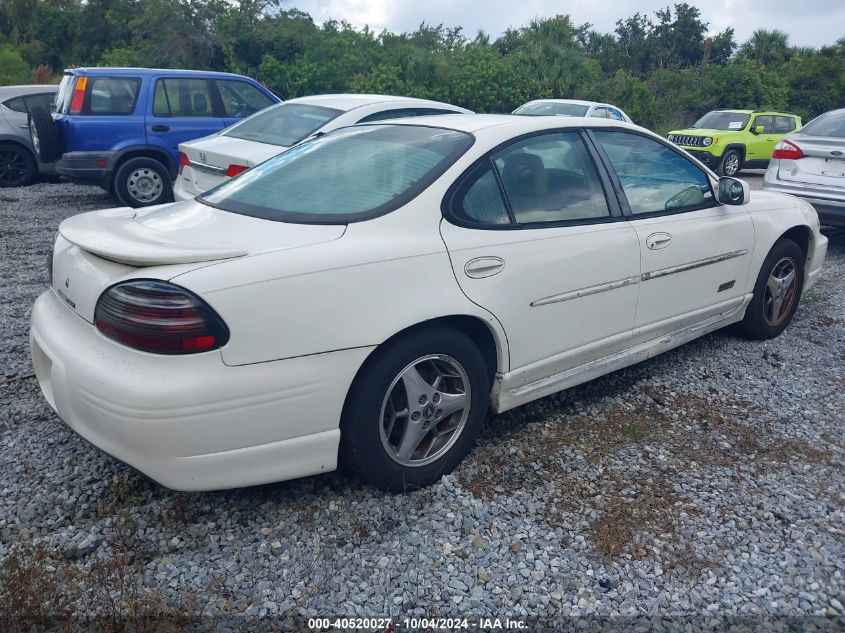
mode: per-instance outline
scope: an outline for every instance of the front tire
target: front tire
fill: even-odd
[[[350,391],[342,416],[340,457],[343,463],[363,480],[385,490],[396,492],[424,487],[452,471],[472,448],[479,434],[487,409],[491,384],[490,371],[478,347],[462,332],[449,328],[440,327],[417,331],[375,352],[359,373]]]
[[[15,187],[28,185],[32,182],[37,172],[37,167],[35,159],[24,147],[13,143],[0,143],[0,187]]]
[[[719,165],[717,171],[719,175],[733,177],[737,175],[740,171],[742,166],[742,158],[740,152],[734,149],[732,149],[725,152]]]
[[[173,201],[172,181],[169,169],[159,161],[149,157],[139,157],[129,159],[120,165],[114,174],[113,190],[122,204],[135,208],[157,205]]]
[[[799,246],[791,239],[780,239],[772,248],[765,260],[756,281],[752,300],[747,307],[745,316],[740,325],[740,332],[747,338],[762,340],[774,338],[783,332],[789,324],[797,310],[803,288],[805,255]]]

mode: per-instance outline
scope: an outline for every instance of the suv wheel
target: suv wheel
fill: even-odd
[[[49,108],[39,105],[31,108],[28,113],[28,122],[31,140],[37,156],[42,163],[51,163],[57,160],[62,154],[62,148],[60,135]]]
[[[0,143],[0,187],[14,187],[26,185],[32,182],[37,171],[35,160],[28,150],[19,145],[11,143]]]
[[[173,202],[172,181],[169,169],[159,161],[149,157],[138,157],[127,160],[118,167],[114,177],[113,190],[122,204],[135,208]]]
[[[732,177],[737,175],[741,169],[742,165],[742,159],[739,151],[732,149],[725,152],[718,168],[719,175]]]

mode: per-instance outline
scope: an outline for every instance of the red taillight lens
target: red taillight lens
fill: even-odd
[[[189,166],[190,162],[186,154],[182,152],[179,152],[178,157],[179,158],[178,173],[181,175],[185,166]]]
[[[184,288],[158,280],[134,280],[114,285],[106,290],[99,299],[95,311],[95,325],[105,336],[135,349],[160,354],[186,354],[207,351],[219,348],[227,342],[229,337],[228,329],[216,312],[201,299]]]
[[[785,139],[776,145],[772,155],[772,159],[787,159],[796,160],[805,157],[805,155],[801,149],[797,145]]]
[[[226,177],[233,177],[247,170],[248,168],[247,166],[235,164],[230,164],[226,172]]]
[[[87,84],[87,76],[82,76],[77,78],[74,87],[71,100],[70,109],[70,114],[80,114],[82,111],[84,103],[85,91]]]

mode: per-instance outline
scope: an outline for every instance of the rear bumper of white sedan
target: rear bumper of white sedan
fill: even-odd
[[[192,200],[198,195],[191,189],[190,191],[182,175],[179,175],[174,183],[173,190],[173,194],[175,201],[179,202],[180,201]]]
[[[349,386],[371,347],[234,367],[225,365],[219,351],[183,356],[165,356],[135,351],[105,338],[92,325],[71,312],[50,290],[40,296],[33,307],[30,343],[35,374],[49,404],[69,427],[101,450],[134,467],[165,486],[180,490],[209,490],[239,487],[283,480],[330,471],[336,469],[341,409]]]

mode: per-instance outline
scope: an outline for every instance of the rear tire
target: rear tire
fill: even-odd
[[[27,149],[20,145],[13,143],[0,143],[0,187],[15,187],[29,185],[37,174],[37,165],[35,159]]]
[[[343,464],[365,481],[387,491],[398,492],[427,486],[452,471],[471,450],[480,432],[488,407],[491,379],[484,357],[472,340],[460,331],[438,326],[413,333],[375,352],[360,371],[349,393],[342,417],[340,457]]]
[[[764,261],[755,284],[753,298],[747,307],[745,317],[739,325],[739,332],[747,338],[759,340],[771,339],[782,333],[790,323],[798,307],[803,286],[805,254],[794,241],[785,238],[776,242]]]
[[[62,144],[59,131],[53,119],[51,110],[45,106],[35,106],[28,111],[28,121],[31,140],[37,157],[43,163],[52,163],[62,156]]]
[[[120,165],[114,174],[113,191],[122,204],[135,208],[157,205],[173,201],[172,181],[169,169],[156,159],[145,157],[131,158]]]
[[[742,158],[740,152],[734,149],[732,149],[725,152],[719,165],[717,171],[719,175],[733,177],[738,175],[742,167]]]

